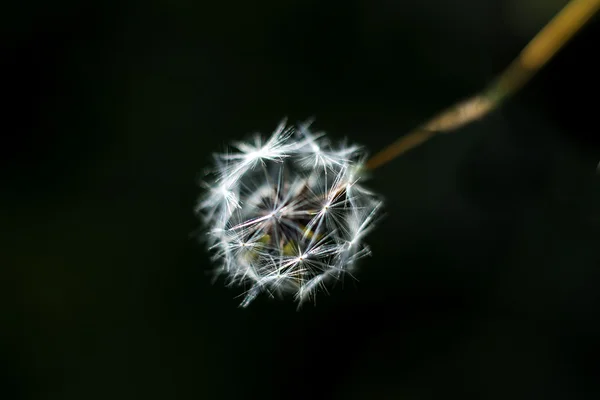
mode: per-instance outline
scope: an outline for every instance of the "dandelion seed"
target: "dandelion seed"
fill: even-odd
[[[237,150],[215,155],[215,167],[205,181],[206,194],[198,203],[196,210],[203,218],[207,227],[208,244],[220,273],[225,275],[229,285],[246,286],[245,297],[240,306],[246,307],[262,292],[270,296],[290,295],[300,304],[312,298],[318,289],[325,290],[328,282],[342,279],[345,274],[350,274],[357,260],[369,254],[369,250],[362,240],[372,227],[382,202],[371,192],[362,187],[360,172],[366,157],[360,147],[343,145],[334,149],[323,132],[315,133],[310,130],[310,123],[301,124],[297,128],[287,127],[283,121],[267,141],[257,134],[251,142],[237,142],[232,147]]]

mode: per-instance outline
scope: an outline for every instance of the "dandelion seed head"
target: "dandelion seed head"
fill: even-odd
[[[335,148],[322,132],[310,131],[310,121],[295,127],[288,127],[283,121],[266,141],[258,134],[248,142],[237,142],[224,154],[215,154],[215,164],[205,181],[206,192],[197,204],[196,211],[205,221],[209,248],[218,267],[217,272],[225,275],[229,285],[238,285],[246,288],[245,297],[241,305],[246,307],[262,292],[270,296],[291,295],[301,304],[312,297],[319,288],[325,289],[328,282],[341,280],[345,274],[351,274],[357,260],[369,254],[369,249],[362,240],[372,227],[382,205],[378,197],[362,186],[361,175],[365,155],[361,147],[342,144]]]

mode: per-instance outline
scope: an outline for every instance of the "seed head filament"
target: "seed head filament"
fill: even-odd
[[[329,283],[339,281],[353,270],[358,259],[370,253],[362,239],[373,224],[381,202],[374,194],[362,187],[360,172],[365,156],[360,147],[344,145],[335,149],[322,133],[316,134],[309,131],[309,124],[300,125],[297,130],[282,123],[267,141],[256,135],[251,142],[234,144],[238,151],[215,155],[216,167],[206,180],[207,194],[199,201],[198,211],[209,228],[207,238],[219,273],[225,275],[229,285],[246,287],[242,306],[247,306],[262,292],[272,297],[290,295],[301,305]]]

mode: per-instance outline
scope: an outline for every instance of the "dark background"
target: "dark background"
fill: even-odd
[[[355,282],[349,280],[298,313],[293,303],[260,298],[247,309],[238,308],[240,290],[211,285],[209,256],[190,234],[200,226],[192,211],[200,190],[196,183],[212,152],[255,131],[270,133],[285,115],[291,123],[316,116],[315,126],[337,139],[347,137],[376,152],[442,108],[481,89],[501,71],[565,1],[468,0],[404,1],[383,0],[222,2],[170,1],[14,3],[2,16],[2,130],[0,148],[1,301],[0,306],[0,399],[229,399],[238,398],[429,399],[599,399],[598,290],[600,258],[600,143],[597,124],[600,21],[597,16],[526,88],[494,114],[451,135],[439,137],[376,171],[368,185],[386,198],[386,217],[369,237],[374,256],[363,261]]]

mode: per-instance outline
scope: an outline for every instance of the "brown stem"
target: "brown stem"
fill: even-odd
[[[581,29],[600,8],[600,0],[571,0],[528,44],[519,55],[498,77],[493,83],[480,93],[445,110],[438,114],[421,126],[405,135],[372,157],[366,164],[367,170],[372,170],[386,163],[409,150],[423,143],[438,133],[448,133],[483,117],[524,86],[538,70],[542,68],[563,46],[577,31]]]

